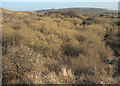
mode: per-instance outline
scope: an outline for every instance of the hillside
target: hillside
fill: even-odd
[[[35,12],[48,12],[55,11],[59,12],[70,11],[74,11],[80,13],[117,13],[117,11],[108,9],[96,8],[65,8],[61,9],[55,9],[43,10],[39,10]]]
[[[119,39],[120,33],[118,33],[119,28],[118,15],[110,13],[108,14],[98,14],[84,15],[84,13],[79,13],[74,11],[56,12],[47,12],[49,13],[41,12],[20,12],[10,11],[3,9],[2,12],[2,56],[3,61],[2,70],[3,68],[2,74],[3,74],[2,78],[3,84],[11,84],[9,83],[16,84],[72,84],[118,84],[120,69],[119,70],[120,64],[120,41]]]

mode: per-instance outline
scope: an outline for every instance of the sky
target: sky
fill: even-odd
[[[3,2],[119,2],[120,0],[0,0]]]
[[[2,6],[3,8],[14,11],[28,11],[37,10],[52,9],[68,8],[83,7],[96,8],[100,8],[111,9],[118,10],[118,4],[119,0],[0,0],[1,1],[3,2],[1,6],[0,4],[0,8]],[[50,2],[56,2],[54,3],[49,3]],[[42,2],[46,2],[45,3],[41,3]],[[48,2],[47,5],[46,3],[47,2]],[[11,2],[13,3],[8,3]],[[18,3],[21,2],[23,3]],[[66,3],[69,2],[71,3]],[[41,2],[39,3],[37,2]],[[87,2],[89,3],[86,3]],[[96,3],[93,3],[94,2]],[[106,2],[108,3],[105,3]]]

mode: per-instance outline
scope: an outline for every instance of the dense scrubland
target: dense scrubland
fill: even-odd
[[[94,14],[96,13],[91,14],[87,13],[79,13],[72,11],[66,11],[62,12],[52,11],[47,13],[41,12],[15,12],[2,9],[2,57],[3,63],[2,67],[3,71],[2,73],[3,75],[2,80],[4,85],[5,83],[20,84],[117,84],[119,79],[120,63],[120,39],[119,41],[120,34],[118,30],[120,24],[118,21],[119,17],[117,13],[100,13]]]

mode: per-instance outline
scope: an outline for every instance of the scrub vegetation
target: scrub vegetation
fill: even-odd
[[[47,12],[18,12],[2,9],[2,66],[2,83],[5,84],[117,84],[119,79],[120,74],[120,40],[119,25],[118,19],[119,17],[117,13],[96,13],[98,14],[92,13],[78,13],[74,11],[69,11],[59,12],[55,11]]]

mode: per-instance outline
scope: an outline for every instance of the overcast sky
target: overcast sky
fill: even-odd
[[[119,2],[119,0],[0,0],[3,2]]]

